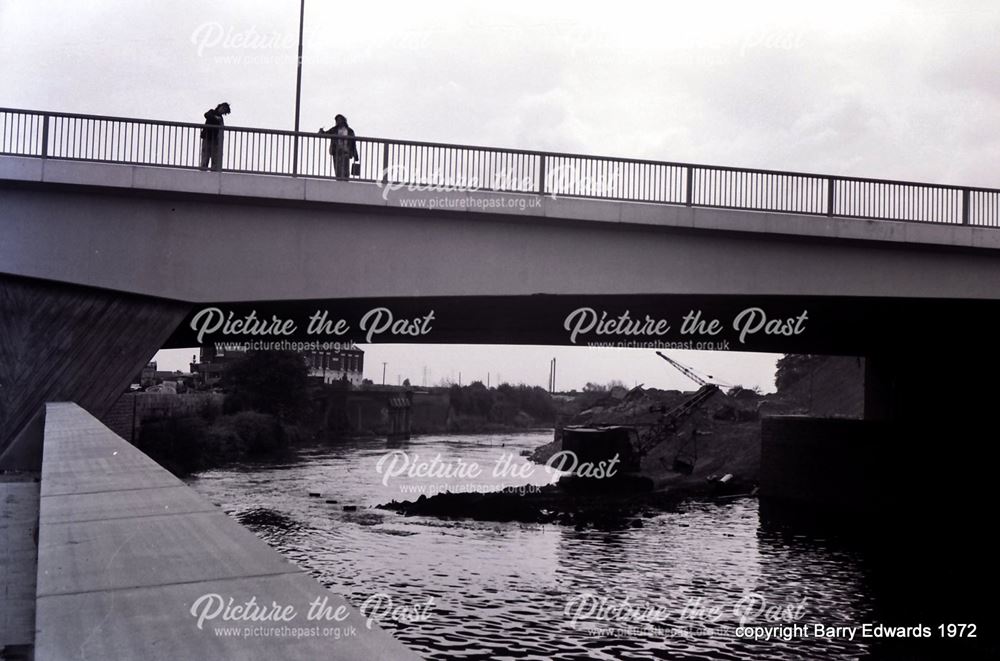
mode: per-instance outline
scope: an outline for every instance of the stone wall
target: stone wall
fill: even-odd
[[[860,357],[829,356],[824,358],[809,372],[783,390],[780,394],[805,414],[820,418],[863,418],[865,411],[865,359]]]
[[[123,438],[131,442],[137,438],[143,424],[147,422],[172,418],[202,415],[207,408],[217,413],[221,412],[224,395],[216,393],[192,393],[180,394],[158,393],[127,393],[122,395],[102,418],[101,422]]]

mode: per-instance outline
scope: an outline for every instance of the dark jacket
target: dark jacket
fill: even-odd
[[[224,116],[217,110],[213,108],[204,113],[206,128],[202,129],[201,134],[201,138],[207,138],[212,141],[216,141],[221,137],[219,129],[214,127],[222,127],[224,124]]]
[[[356,146],[356,141],[354,140],[355,132],[347,125],[348,136],[347,141],[347,148],[353,160],[359,160],[359,155]],[[337,126],[335,125],[329,129],[319,132],[333,135],[329,149],[330,156],[335,156],[336,154],[338,141],[343,139],[336,137]]]

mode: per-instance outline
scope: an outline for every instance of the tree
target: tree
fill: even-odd
[[[306,388],[308,371],[304,358],[298,353],[286,351],[263,351],[250,354],[227,369],[223,377],[223,386],[228,392],[226,407],[229,411],[250,410],[273,415],[285,422],[295,421],[307,404]]]
[[[493,405],[493,397],[491,393],[481,381],[473,381],[470,385],[466,387],[466,399],[468,406],[467,413],[484,417],[487,417]]]

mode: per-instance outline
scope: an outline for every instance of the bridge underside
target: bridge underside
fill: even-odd
[[[655,348],[694,349],[857,355],[867,357],[865,410],[868,418],[916,424],[920,431],[940,426],[940,433],[992,422],[992,392],[1000,361],[993,339],[998,302],[834,297],[643,295],[569,295],[422,297],[197,304],[0,274],[0,445],[6,465],[32,443],[14,443],[46,401],[73,401],[101,417],[156,351],[164,347],[192,347],[201,343],[265,339],[452,344],[612,345]],[[295,322],[296,331],[286,335],[248,335],[216,329],[198,340],[199,314],[211,307],[228,318],[286,319]],[[592,322],[603,314],[612,319],[627,313],[630,320],[667,320],[671,329],[663,334],[629,332],[625,325],[602,327]],[[308,320],[320,310],[328,322],[345,321],[345,334],[308,334]],[[781,327],[747,321],[735,323],[747,309],[758,309],[770,320],[783,322]],[[683,318],[698,311],[702,332],[680,333]],[[718,333],[707,332],[705,323],[720,320]],[[797,333],[792,322],[806,315]]]

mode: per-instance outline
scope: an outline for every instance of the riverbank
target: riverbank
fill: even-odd
[[[641,455],[640,474],[652,481],[653,489],[700,494],[705,485],[727,474],[736,482],[752,486],[757,484],[760,471],[760,415],[792,411],[794,406],[779,397],[759,395],[751,391],[742,390],[728,394],[719,390],[689,416],[681,418],[672,431],[657,434],[653,428],[662,418],[662,411],[669,411],[683,404],[693,393],[636,388],[619,396],[610,395],[565,421],[564,426],[596,426],[622,424],[636,427],[644,451]],[[564,448],[557,433],[553,441],[535,449],[530,456],[532,461],[543,464]],[[679,456],[693,463],[691,474],[674,471],[674,462]]]
[[[198,471],[248,461],[279,461],[288,457],[293,448],[304,443],[307,437],[300,427],[283,423],[274,416],[251,411],[242,411],[231,415],[174,417],[146,423],[133,444],[176,476],[182,477]]]

